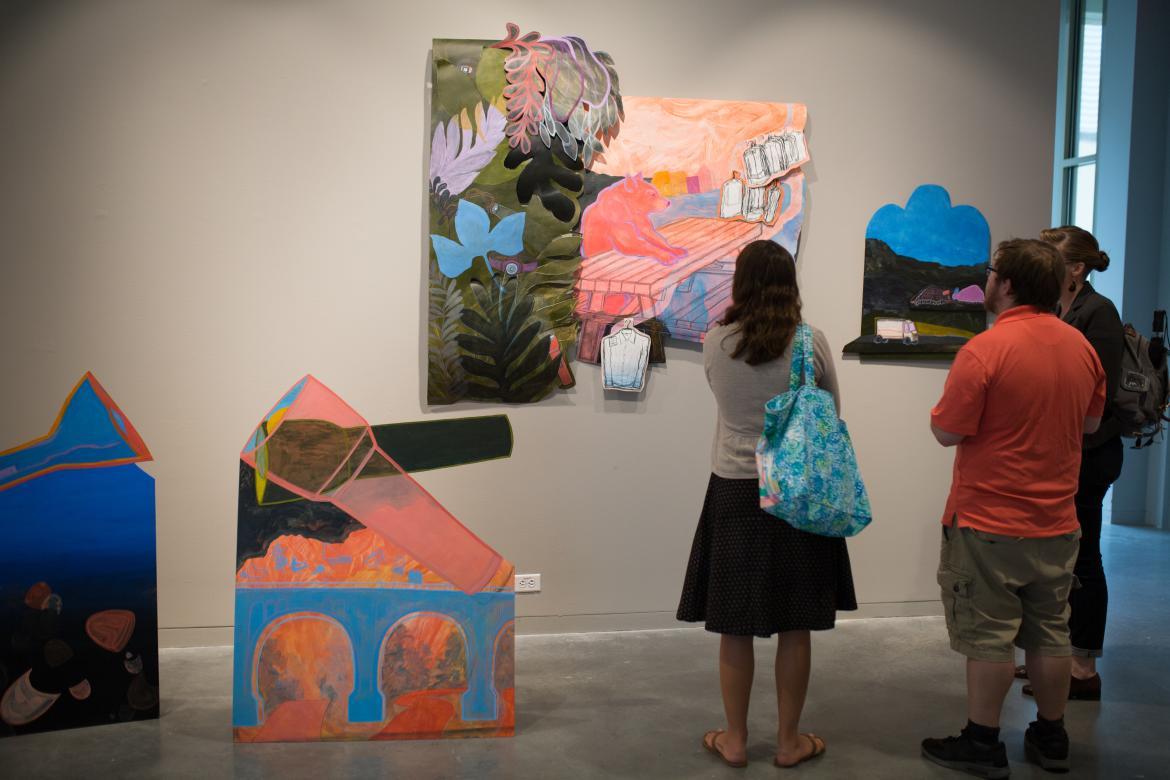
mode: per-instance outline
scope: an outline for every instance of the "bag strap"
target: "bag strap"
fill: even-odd
[[[812,350],[811,328],[802,322],[797,327],[793,335],[791,349],[791,362],[789,391],[796,391],[802,384],[815,385],[815,377]]]
[[[815,386],[815,359],[813,345],[812,328],[806,324],[802,323],[801,327],[803,338],[803,358],[804,380],[805,384],[809,386]]]

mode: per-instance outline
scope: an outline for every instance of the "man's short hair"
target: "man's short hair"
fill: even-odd
[[[1044,310],[1053,310],[1059,301],[1066,274],[1066,268],[1058,250],[1047,242],[1031,239],[1012,239],[999,243],[993,259],[996,274],[1002,279],[1010,280],[1016,304],[1034,306]]]

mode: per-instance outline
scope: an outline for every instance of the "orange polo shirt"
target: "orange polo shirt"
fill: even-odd
[[[1001,313],[993,327],[971,339],[957,354],[941,398],[931,413],[932,423],[940,429],[967,437],[957,446],[951,489],[942,520],[947,525],[955,515],[959,525],[997,534],[1022,537],[1047,537],[1073,532],[1079,527],[1074,505],[1080,465],[1084,418],[1102,416],[1105,402],[1105,374],[1093,348],[1077,329],[1034,307],[1019,306]]]

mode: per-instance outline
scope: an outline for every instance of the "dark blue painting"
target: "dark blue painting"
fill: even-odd
[[[135,464],[151,457],[136,431],[94,377],[87,373],[73,390],[48,435],[0,453],[0,649],[0,736],[155,718],[159,711],[154,479]]]

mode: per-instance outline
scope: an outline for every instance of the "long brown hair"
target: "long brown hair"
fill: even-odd
[[[1056,247],[1066,263],[1084,263],[1089,270],[1100,272],[1106,271],[1110,263],[1109,256],[1100,249],[1097,239],[1089,232],[1077,226],[1062,226],[1043,230],[1039,233],[1042,240]]]
[[[780,358],[785,352],[801,319],[801,302],[797,284],[794,259],[785,248],[770,240],[756,240],[744,247],[737,258],[732,284],[732,302],[721,324],[726,325],[739,324],[739,341],[730,355],[734,360],[743,356],[746,363],[753,366]]]

